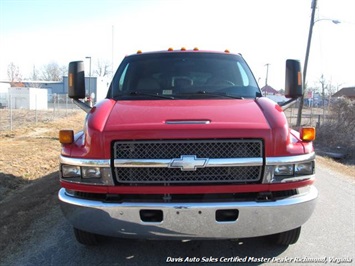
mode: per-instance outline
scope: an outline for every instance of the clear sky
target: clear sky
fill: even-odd
[[[134,53],[139,49],[143,51],[162,50],[172,47],[177,49],[184,47],[190,49],[197,47],[203,50],[223,50],[228,49],[232,52],[242,54],[252,69],[260,86],[265,86],[266,70],[265,64],[269,64],[268,84],[277,89],[284,88],[285,60],[291,58],[304,62],[311,12],[311,0],[195,0],[51,0],[0,0],[0,80],[7,80],[7,67],[11,61],[19,66],[22,77],[29,77],[34,66],[38,68],[53,61],[66,66],[70,61],[83,60],[89,55],[92,59],[92,67],[94,69],[97,59],[113,62],[114,70],[126,54]],[[325,79],[335,85],[348,86],[355,86],[355,0],[318,0],[316,18],[321,20],[315,23],[308,68],[307,81],[311,86],[317,82],[323,73]],[[329,19],[336,19],[342,23],[335,25]],[[86,58],[86,68],[90,64]]]

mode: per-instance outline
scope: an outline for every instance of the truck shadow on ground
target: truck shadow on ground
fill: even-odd
[[[9,194],[22,186],[31,182],[31,181],[24,180],[22,177],[16,176],[11,174],[7,174],[0,172],[0,202],[6,198]]]
[[[36,180],[25,180],[21,177],[19,177],[9,174],[0,173],[0,240],[0,254],[6,249],[10,249],[25,240],[26,236],[26,232],[32,223],[38,219],[46,215],[47,211],[57,204],[57,192],[59,189],[58,172],[54,172]]]

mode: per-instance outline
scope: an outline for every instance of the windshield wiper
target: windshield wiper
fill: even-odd
[[[236,99],[244,99],[244,97],[239,96],[235,96],[224,93],[219,93],[204,91],[205,90],[201,91],[197,91],[196,94],[203,94],[214,97],[222,97]]]
[[[137,91],[130,91],[132,92],[128,92],[124,94],[117,95],[117,97],[116,98],[120,96],[146,96],[158,98],[165,99],[176,99],[172,96],[162,95],[152,93],[148,93]]]

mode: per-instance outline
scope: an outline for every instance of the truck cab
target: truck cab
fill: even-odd
[[[73,227],[77,240],[84,245],[97,244],[99,235],[119,237],[157,239],[228,239],[267,236],[271,243],[283,245],[295,244],[300,236],[301,226],[310,218],[315,206],[318,190],[313,186],[315,175],[315,155],[312,143],[315,133],[313,128],[301,128],[300,132],[290,129],[283,110],[303,94],[299,62],[295,60],[286,60],[286,95],[291,100],[283,106],[263,97],[252,73],[242,56],[228,51],[220,52],[180,49],[170,50],[135,54],[125,57],[114,76],[105,99],[91,107],[80,100],[85,98],[84,69],[83,62],[71,62],[69,66],[69,95],[87,114],[83,130],[75,134],[72,130],[61,130],[60,137],[62,148],[60,159],[60,184],[59,199],[63,213]]]

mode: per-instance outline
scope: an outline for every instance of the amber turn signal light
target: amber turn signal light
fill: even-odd
[[[301,127],[300,133],[300,137],[303,141],[307,141],[307,142],[315,140],[316,133],[316,129],[313,127],[303,127],[302,129]]]
[[[60,130],[59,133],[59,140],[61,144],[70,144],[74,142],[74,134],[73,130]]]

